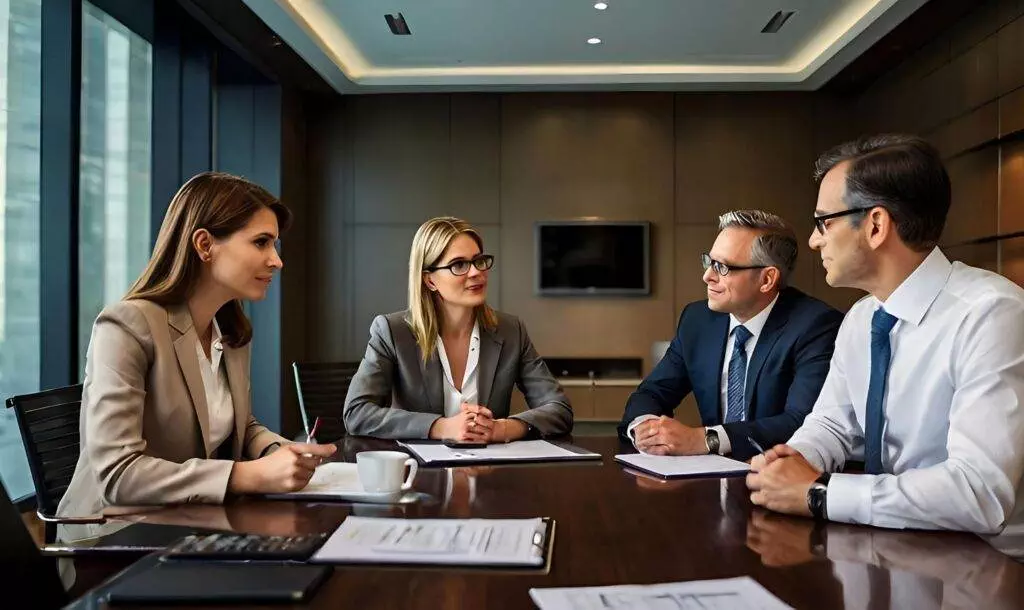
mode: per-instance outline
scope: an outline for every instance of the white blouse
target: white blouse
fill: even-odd
[[[209,359],[202,348],[201,342],[197,341],[196,346],[207,405],[209,421],[207,447],[218,448],[231,434],[234,428],[234,416],[233,403],[229,387],[223,355],[222,333],[216,320],[214,318]]]
[[[456,387],[453,380],[450,364],[442,341],[439,335],[436,341],[437,348],[445,376],[444,385],[444,411],[446,417],[451,417],[459,413],[462,403],[479,404],[477,365],[479,360],[480,338],[479,323],[475,323],[471,335],[466,367],[460,392]]]

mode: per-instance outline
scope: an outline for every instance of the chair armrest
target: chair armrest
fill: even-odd
[[[102,515],[95,515],[75,517],[59,517],[47,515],[41,511],[37,510],[36,515],[40,520],[46,523],[63,524],[101,524],[106,522],[106,517]]]

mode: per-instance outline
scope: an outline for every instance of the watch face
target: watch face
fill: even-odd
[[[705,434],[706,447],[710,454],[718,453],[720,445],[720,443],[717,431],[708,429]]]

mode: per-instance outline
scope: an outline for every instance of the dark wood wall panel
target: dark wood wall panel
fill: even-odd
[[[667,94],[626,94],[508,95],[502,101],[501,236],[506,253],[499,268],[504,288],[501,306],[525,321],[540,352],[549,356],[582,357],[620,356],[642,358],[650,368],[652,343],[671,337],[676,314],[674,303],[673,116],[673,95]],[[623,298],[567,297],[559,298],[539,297],[534,294],[534,222],[582,217],[597,217],[614,220],[646,220],[652,222],[652,294],[648,297]]]
[[[1020,0],[983,0],[954,27],[898,66],[857,99],[860,123],[866,131],[908,131],[924,134],[937,145],[947,161],[953,188],[953,201],[942,242],[948,244],[1009,231],[1024,220],[1024,201],[1020,186],[1024,179],[1024,165],[1018,161],[1020,145],[1010,138],[1024,128],[1024,4]],[[977,246],[949,248],[947,252],[954,259],[999,271],[1024,286],[1024,250],[1017,240]]]
[[[651,368],[653,343],[671,338],[681,306],[705,296],[698,254],[709,249],[717,233],[717,216],[730,209],[759,207],[777,212],[794,224],[802,245],[810,234],[816,189],[811,178],[812,162],[820,149],[857,133],[843,112],[850,110],[847,102],[810,94],[693,95],[664,93],[602,94],[413,95],[366,96],[310,110],[309,145],[310,246],[308,349],[311,359],[347,360],[362,357],[371,316],[405,307],[408,251],[414,230],[426,218],[438,215],[459,215],[482,227],[487,249],[498,256],[491,282],[491,303],[524,319],[539,350],[547,356],[638,357]],[[639,298],[541,298],[534,294],[534,226],[537,221],[584,217],[652,222],[652,295]],[[860,295],[825,286],[817,256],[803,246],[794,284],[844,309]]]

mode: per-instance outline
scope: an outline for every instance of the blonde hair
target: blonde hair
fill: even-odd
[[[407,321],[419,346],[424,363],[428,362],[433,352],[439,332],[439,319],[435,294],[424,288],[423,275],[427,268],[438,264],[449,246],[456,237],[463,234],[470,236],[483,252],[483,241],[477,229],[464,220],[452,217],[439,217],[428,220],[419,227],[413,239],[409,261],[408,310]],[[485,303],[476,308],[476,320],[483,328],[494,329],[497,325],[497,315],[491,307]]]
[[[203,172],[188,180],[172,199],[161,226],[152,255],[147,265],[123,300],[144,299],[166,306],[184,303],[191,297],[200,277],[201,261],[191,242],[194,232],[201,228],[208,230],[214,238],[224,238],[243,228],[260,208],[268,208],[276,215],[281,233],[287,229],[291,221],[291,212],[274,196],[258,185],[238,176],[216,172]],[[233,347],[245,346],[252,338],[252,325],[245,315],[240,300],[231,300],[215,314],[227,345]]]

